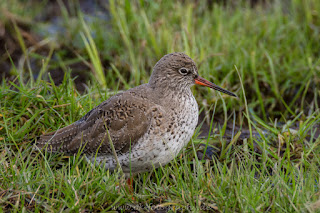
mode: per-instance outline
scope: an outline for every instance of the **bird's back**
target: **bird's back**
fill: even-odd
[[[152,118],[152,114],[153,110],[157,110],[160,106],[154,103],[147,98],[150,94],[150,89],[147,84],[145,84],[140,86],[116,95],[103,102],[89,112],[79,120],[59,130],[40,136],[40,138],[36,144],[40,149],[46,147],[47,151],[58,152],[62,152],[72,154],[77,153],[81,148],[84,153],[95,153],[95,152],[108,154],[112,152],[111,149],[107,133],[109,132],[116,151],[121,153],[125,152],[139,140],[139,138],[143,136],[147,130]]]

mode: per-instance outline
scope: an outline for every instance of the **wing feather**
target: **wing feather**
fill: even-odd
[[[88,154],[93,153],[111,153],[110,142],[108,138],[106,129],[108,129],[113,143],[117,152],[127,152],[130,147],[134,146],[137,142],[147,131],[152,119],[152,113],[149,109],[153,108],[155,104],[149,102],[145,99],[139,97],[133,96],[129,92],[125,92],[110,98],[89,112],[82,118],[78,121],[68,126],[48,134],[40,136],[40,138],[37,142],[37,146],[40,148],[47,147],[47,151],[58,152],[62,152],[72,154],[77,153],[79,149],[83,148],[83,152]]]

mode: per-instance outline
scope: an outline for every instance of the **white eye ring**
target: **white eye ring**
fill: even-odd
[[[187,75],[189,72],[187,68],[180,68],[179,71],[180,74],[183,75]]]

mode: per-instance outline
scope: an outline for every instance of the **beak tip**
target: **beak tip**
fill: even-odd
[[[237,99],[239,99],[239,97],[235,94],[231,92],[229,93],[225,93]]]
[[[198,75],[195,79],[195,84],[196,84],[208,87],[224,93],[234,97],[238,99],[239,99],[237,95],[216,85],[213,83],[199,76]]]

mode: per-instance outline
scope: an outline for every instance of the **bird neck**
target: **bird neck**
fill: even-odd
[[[154,90],[160,91],[158,92],[162,94],[173,93],[178,93],[176,94],[183,93],[187,94],[191,93],[190,85],[189,85],[182,81],[178,82],[173,79],[162,79],[159,78],[155,79],[150,79],[149,83],[148,83],[150,87]]]
[[[149,85],[152,89],[155,92],[152,94],[158,94],[154,98],[158,100],[158,102],[167,103],[170,105],[183,104],[184,104],[182,100],[186,100],[186,97],[193,96],[190,87],[185,87],[181,86],[181,87],[166,85],[165,87],[160,85],[156,86],[152,85]],[[164,101],[167,100],[169,101]]]

